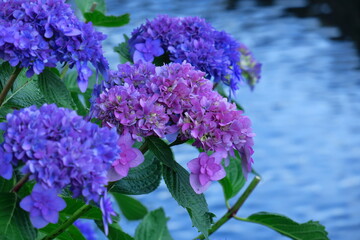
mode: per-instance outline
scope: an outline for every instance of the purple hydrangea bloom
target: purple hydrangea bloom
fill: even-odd
[[[11,165],[15,167],[24,164],[22,171],[25,174],[30,174],[30,179],[34,179],[43,189],[51,191],[54,189],[58,191],[69,186],[72,192],[74,197],[82,196],[88,204],[91,201],[100,204],[100,197],[106,193],[107,177],[107,173],[113,162],[119,155],[120,149],[117,143],[118,137],[115,129],[101,128],[94,124],[86,121],[75,112],[68,109],[59,108],[54,104],[49,104],[38,108],[34,106],[15,111],[11,114],[6,115],[7,122],[3,123],[1,127],[5,130],[4,135],[4,141],[0,146],[0,151],[4,153],[0,155],[0,162],[6,162],[10,154],[12,158]]]
[[[242,65],[239,64],[242,52],[238,50],[242,45],[224,31],[218,31],[203,19],[198,17],[170,17],[163,15],[149,21],[133,31],[132,36],[129,40],[130,53],[135,63],[140,60],[150,62],[156,57],[164,53],[168,55],[171,62],[179,63],[186,61],[200,70],[206,73],[206,78],[213,79],[215,83],[220,81],[230,86],[232,90],[238,89],[238,85],[242,82]],[[159,44],[163,50],[159,50]],[[149,46],[150,42],[153,46]],[[249,69],[247,65],[247,72]]]
[[[108,232],[108,224],[111,224],[112,222],[112,216],[116,216],[116,214],[114,210],[113,209],[111,199],[105,194],[100,200],[100,207],[103,214],[103,221],[105,233],[107,236]]]
[[[251,171],[253,148],[252,150],[254,133],[252,132],[250,119],[242,114],[242,111],[236,109],[235,105],[229,102],[218,94],[206,94],[198,101],[191,101],[193,107],[187,111],[185,116],[179,120],[181,121],[182,132],[186,139],[195,138],[194,146],[201,148],[207,151],[226,152],[231,155],[233,155],[233,151],[237,150],[240,154],[242,158],[244,174],[246,176]]]
[[[164,51],[161,47],[161,43],[159,39],[153,40],[149,39],[146,39],[144,43],[138,43],[134,46],[136,50],[135,50],[133,58],[134,58],[134,62],[137,62],[141,60],[145,62],[151,62],[155,59],[153,58],[156,57],[160,56],[165,53],[164,52]]]
[[[132,65],[128,64],[123,64],[118,66],[119,71],[111,71],[109,81],[104,81],[102,87],[104,90],[94,101],[91,112],[93,116],[102,120],[104,124],[110,127],[115,126],[121,134],[124,132],[129,132],[134,140],[141,141],[143,137],[154,135],[164,139],[165,135],[176,133],[181,129],[175,124],[179,121],[180,113],[191,107],[190,98],[196,98],[199,91],[205,88],[212,92],[212,83],[203,78],[204,73],[197,71],[189,64],[173,64],[155,68],[155,66],[149,63]]]
[[[195,192],[199,194],[203,193],[210,185],[212,181],[216,181],[221,179],[226,176],[226,172],[221,163],[222,159],[226,157],[226,153],[222,152],[211,154],[213,155],[209,156],[205,153],[200,153],[199,157],[194,159],[190,161],[187,165],[191,172],[190,177],[190,183]]]
[[[108,175],[108,181],[116,181],[127,176],[128,174],[129,169],[135,167],[139,165],[144,161],[144,157],[142,153],[139,149],[131,147],[134,143],[134,141],[129,133],[127,133],[122,135],[119,139],[118,144],[121,150],[121,152],[117,160],[115,160],[112,164],[112,168],[109,170]]]
[[[31,195],[24,198],[20,203],[21,208],[31,213],[30,214],[30,219],[32,224],[37,228],[41,228],[45,227],[49,223],[57,223],[59,216],[59,211],[63,210],[66,206],[65,201],[57,195],[57,189],[44,189],[40,184],[36,184],[33,189]]]
[[[212,90],[213,85],[209,80],[204,78],[204,73],[196,70],[188,63],[179,64],[177,63],[156,67],[149,63],[139,63],[134,65],[127,64],[119,65],[117,71],[111,71],[109,80],[103,82],[94,93],[94,99],[91,110],[93,116],[101,120],[105,125],[117,128],[120,134],[127,133],[131,134],[132,139],[139,141],[144,137],[152,135],[162,138],[175,135],[182,140],[195,139],[194,146],[204,150],[219,153],[225,153],[226,157],[234,154],[234,150],[238,151],[242,158],[245,177],[251,170],[253,149],[252,151],[254,133],[252,132],[250,119],[218,93]],[[98,95],[100,88],[102,92]]]
[[[28,68],[27,76],[30,77],[34,74],[39,74],[43,71],[45,67],[55,67],[58,62],[63,63],[68,63],[71,68],[75,66],[78,71],[78,83],[81,91],[85,91],[88,84],[88,78],[93,74],[87,64],[90,63],[99,71],[105,75],[109,65],[103,55],[101,45],[101,41],[105,39],[105,35],[95,31],[91,23],[85,23],[78,20],[71,9],[69,5],[64,3],[64,0],[13,0],[11,1],[0,1],[0,58],[8,62],[13,66],[18,66]]]
[[[79,219],[75,221],[74,224],[80,231],[84,236],[86,240],[97,240],[97,236],[95,230],[95,229],[91,223],[87,220],[81,219]]]

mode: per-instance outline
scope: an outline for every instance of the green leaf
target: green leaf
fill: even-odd
[[[178,163],[174,160],[173,153],[171,149],[164,141],[157,137],[152,136],[145,138],[145,144],[149,147],[150,151],[154,153],[154,154],[161,162],[169,167],[176,167]]]
[[[143,218],[147,213],[147,208],[139,201],[131,197],[118,193],[113,192],[112,194],[117,202],[121,210],[125,217],[129,220],[139,220]]]
[[[75,105],[71,97],[70,93],[66,87],[64,83],[57,74],[47,67],[39,76],[39,87],[45,98],[48,104],[49,103],[54,103],[58,106],[60,107],[71,108],[75,108]]]
[[[207,237],[208,235],[208,230],[213,222],[213,214],[209,212],[208,208],[207,203],[203,194],[196,194],[192,188],[189,182],[189,173],[177,163],[175,169],[163,165],[163,177],[168,188],[170,192],[173,197],[182,207],[186,208],[191,218],[193,226],[195,227]]]
[[[250,216],[247,218],[241,220],[254,223],[260,224],[268,227],[278,232],[283,235],[295,240],[328,240],[328,234],[325,229],[325,227],[318,222],[310,221],[302,224],[298,223],[283,215],[265,212],[260,212]]]
[[[93,4],[94,3],[96,3],[97,4],[95,9],[105,14],[106,10],[105,0],[75,0],[75,2],[80,11],[84,14],[85,12],[89,12],[90,11]]]
[[[170,61],[170,57],[168,53],[166,53],[158,57],[155,57],[153,61],[153,62],[155,66],[163,66],[164,64],[168,64],[172,61]]]
[[[208,235],[208,230],[212,223],[213,214],[209,212],[208,208],[207,203],[203,194],[196,194],[192,188],[189,181],[189,173],[180,165],[174,160],[173,154],[169,146],[164,142],[160,139],[155,137],[149,137],[145,139],[150,150],[163,164],[163,177],[168,188],[174,199],[183,207],[187,209],[192,220],[193,226],[194,226],[207,237]]]
[[[115,192],[130,195],[136,195],[149,193],[155,190],[159,186],[161,178],[161,167],[160,162],[156,159],[152,153],[148,152],[145,154],[145,158],[144,162],[137,167],[130,169],[128,176],[118,181],[110,188],[110,192]]]
[[[143,220],[138,226],[135,232],[135,240],[171,240],[173,239],[170,234],[169,232],[166,224],[168,220],[165,215],[164,210],[161,208],[158,209],[150,212],[145,216]]]
[[[129,235],[122,230],[120,226],[116,223],[115,223],[108,225],[108,229],[109,231],[107,237],[108,240],[134,240],[134,238]],[[102,221],[95,221],[98,227],[102,230],[104,229]]]
[[[34,182],[36,181],[27,181],[20,189],[17,193],[17,194],[21,199],[31,194],[33,188],[36,183]],[[17,176],[17,180],[21,179],[24,176],[22,175],[18,175],[20,174],[17,172],[15,173],[18,173]]]
[[[35,74],[32,78],[27,78],[25,74],[27,70],[23,69],[18,76],[16,80],[13,85],[12,89],[8,92],[7,97],[4,102],[0,108],[1,111],[6,111],[10,108],[24,108],[33,105],[42,106],[45,102],[45,100],[39,89],[37,81],[39,80]],[[15,68],[11,67],[8,62],[4,62],[4,63],[0,65],[0,91],[4,87]]]
[[[84,13],[84,18],[85,16],[86,21],[91,22],[96,26],[107,27],[120,27],[125,25],[129,23],[130,19],[130,15],[128,14],[124,14],[120,16],[107,16],[102,13],[102,12],[96,10],[92,12],[88,12]]]
[[[235,196],[242,188],[245,184],[246,180],[243,174],[241,162],[241,158],[238,152],[236,150],[235,153],[235,157],[231,157],[229,165],[225,168],[226,172],[226,176],[222,179],[219,181],[223,187],[225,199],[228,200]]]
[[[15,193],[0,193],[0,236],[7,236],[2,239],[15,240],[32,240],[36,238],[37,233],[30,222],[29,218],[27,213],[20,208],[18,203],[18,199]]]
[[[69,91],[70,91],[72,99],[73,100],[75,104],[77,109],[77,113],[82,116],[86,116],[89,112],[90,106],[90,101],[89,101],[92,96],[94,85],[101,81],[101,74],[98,79],[97,81],[96,76],[94,73],[88,80],[89,82],[88,87],[85,93],[81,92],[78,86],[77,79],[78,75],[76,71],[68,71],[64,78],[63,79],[66,86]]]
[[[0,192],[4,192],[8,193],[16,183],[16,179],[13,175],[13,178],[9,180],[3,179],[5,178],[0,177]]]
[[[76,112],[81,116],[85,116],[89,113],[89,109],[85,106],[84,105],[82,101],[81,100],[81,96],[80,94],[75,92],[71,92],[71,96],[73,101],[74,101],[75,104],[77,109]]]
[[[0,120],[5,120],[6,118],[6,116],[7,114],[12,112],[13,110],[11,108],[5,107],[0,107]]]
[[[109,232],[108,236],[107,236],[109,240],[134,240],[134,238],[129,235],[122,230],[118,224],[112,224],[110,225],[109,226]]]
[[[6,115],[9,113],[13,112],[13,110],[4,106],[2,107],[0,107],[0,122],[2,122],[6,121]],[[4,139],[3,138],[4,131],[0,130],[0,144],[2,143]]]
[[[130,57],[130,52],[128,44],[128,37],[125,35],[124,34],[125,42],[120,43],[117,47],[114,47],[114,51],[118,53],[119,53],[120,57],[120,63],[124,63],[128,62],[132,63],[133,62],[131,56]]]

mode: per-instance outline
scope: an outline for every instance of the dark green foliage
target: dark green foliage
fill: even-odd
[[[248,217],[245,221],[261,224],[270,228],[292,239],[297,240],[328,240],[328,234],[323,226],[318,222],[311,221],[304,223],[300,224],[296,222],[285,216],[278,214],[263,212],[259,212]]]
[[[9,109],[16,109],[28,107],[32,105],[40,106],[44,104],[45,100],[39,89],[38,82],[38,78],[35,74],[32,78],[27,78],[25,75],[27,69],[23,69],[18,76],[11,89],[8,93],[7,96],[0,109],[1,113],[12,111]],[[11,67],[6,61],[0,65],[0,92],[7,82],[9,78],[14,71],[15,68]],[[0,115],[0,120],[2,117]]]
[[[121,210],[125,217],[129,220],[139,220],[143,218],[147,213],[147,208],[139,201],[129,196],[124,195],[119,193],[113,192],[112,195],[113,195]]]
[[[36,238],[37,234],[36,230],[33,227],[29,219],[28,214],[19,207],[19,199],[15,193],[0,193],[0,240],[33,240]]]
[[[47,103],[54,103],[59,107],[63,107],[67,108],[74,109],[76,106],[71,97],[70,93],[65,84],[55,72],[48,68],[46,68],[39,76],[39,82],[38,80],[39,87]]]
[[[120,16],[107,16],[102,13],[102,12],[96,10],[92,12],[88,12],[84,13],[84,18],[85,16],[86,21],[91,22],[96,26],[107,27],[118,27],[123,26],[129,23],[130,19],[130,15],[128,14],[124,14]]]
[[[222,179],[219,181],[223,187],[225,199],[228,200],[235,196],[241,189],[244,185],[246,182],[246,180],[244,176],[242,171],[241,160],[239,153],[235,150],[235,157],[230,157],[230,161],[229,165],[225,168],[226,172],[226,176]]]
[[[180,165],[175,161],[171,150],[169,146],[164,142],[160,139],[155,137],[149,137],[145,140],[150,150],[163,164],[163,177],[168,188],[174,199],[183,207],[187,209],[192,220],[193,226],[194,226],[207,237],[207,233],[212,223],[213,214],[209,212],[208,208],[207,203],[203,194],[196,194],[192,188],[189,182],[189,173]]]
[[[145,216],[143,220],[138,226],[135,233],[135,240],[171,240],[173,239],[170,234],[169,232],[166,224],[168,220],[165,215],[164,210],[161,208],[158,209],[150,212]]]

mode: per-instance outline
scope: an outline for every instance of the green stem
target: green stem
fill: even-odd
[[[230,200],[226,200],[225,203],[228,210],[231,208],[229,201]]]
[[[50,240],[54,239],[61,234],[69,227],[79,218],[84,214],[91,209],[91,205],[85,205],[80,208],[70,217],[65,221],[58,227],[43,238],[40,240]]]
[[[7,95],[7,94],[13,85],[17,77],[20,73],[22,69],[23,68],[18,67],[17,66],[7,82],[5,86],[2,90],[0,94],[0,105],[1,107],[3,103]]]
[[[213,89],[214,91],[217,87],[219,83],[220,82],[218,82],[213,85]]]
[[[26,183],[30,176],[30,173],[27,174],[21,179],[19,181],[10,191],[10,192],[14,192],[14,193],[19,191],[22,186]]]
[[[259,183],[261,179],[259,176],[255,176],[251,183],[250,184],[245,191],[231,208],[210,228],[208,232],[209,236],[217,230],[230,219],[236,216],[236,214],[241,207],[256,187],[258,183]],[[203,239],[206,237],[202,234],[199,235],[199,236],[194,239],[194,240],[199,239]]]
[[[66,63],[61,72],[60,77],[62,80],[64,78],[66,74],[69,69],[69,65],[70,64]]]

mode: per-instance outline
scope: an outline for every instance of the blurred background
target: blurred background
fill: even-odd
[[[252,118],[254,131],[257,135],[255,141],[254,167],[264,178],[238,213],[242,218],[259,211],[281,213],[299,222],[303,222],[313,219],[325,225],[332,240],[355,240],[360,238],[360,121],[355,119],[360,119],[360,64],[356,46],[359,46],[360,22],[360,2],[356,0],[284,0],[280,1],[232,0],[107,0],[108,14],[119,15],[125,13],[131,13],[131,23],[125,27],[114,29],[99,28],[108,35],[105,45],[106,55],[114,69],[119,62],[119,56],[111,49],[123,40],[122,34],[130,35],[134,28],[159,14],[167,14],[171,16],[199,16],[206,19],[219,30],[224,30],[249,47],[253,52],[257,60],[263,64],[262,79],[252,92],[245,84],[237,94],[237,99],[245,109],[245,114]],[[151,210],[164,206],[167,215],[170,219],[168,226],[175,240],[188,240],[197,236],[196,230],[192,228],[190,220],[185,210],[178,206],[162,183],[159,189],[149,195],[137,197]],[[231,220],[210,238],[214,240],[226,239],[231,240],[243,239],[250,240],[278,240],[286,238],[262,226]],[[220,217],[226,212],[221,186],[215,182],[206,193],[210,210]],[[177,160],[183,164],[197,156],[197,151],[189,146],[182,146],[174,149]],[[123,217],[121,226],[132,235],[138,222],[127,222]]]

